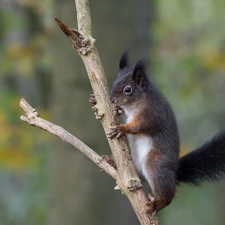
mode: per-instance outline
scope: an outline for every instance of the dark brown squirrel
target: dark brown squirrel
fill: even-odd
[[[214,181],[222,177],[225,173],[225,129],[216,135],[212,140],[207,142],[201,147],[180,158],[179,157],[179,137],[177,125],[175,117],[170,105],[163,95],[148,76],[147,71],[147,64],[145,59],[139,60],[133,69],[128,62],[128,52],[126,51],[121,57],[119,65],[119,74],[112,87],[110,100],[114,104],[118,106],[122,109],[125,123],[113,128],[108,135],[109,138],[119,137],[125,133],[130,146],[132,159],[139,174],[142,177],[147,181],[151,189],[152,193],[149,197],[149,201],[147,209],[148,213],[155,213],[169,205],[174,197],[176,190],[176,186],[181,183],[188,183],[198,185],[205,181]]]

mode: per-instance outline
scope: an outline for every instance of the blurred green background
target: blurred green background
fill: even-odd
[[[30,126],[19,120],[22,111],[18,105],[20,97],[24,97],[33,107],[37,108],[42,117],[60,125],[81,139],[100,154],[111,154],[99,121],[96,121],[88,101],[89,95],[92,91],[81,59],[52,19],[54,14],[69,26],[76,28],[76,14],[73,0],[58,1],[46,0],[1,0],[0,5],[0,204],[0,225],[91,225],[138,225],[137,220],[126,198],[112,189],[115,185],[113,180],[99,170],[96,166],[79,152],[46,132]],[[181,139],[181,154],[185,154],[203,143],[225,127],[225,107],[224,103],[225,89],[225,0],[124,0],[90,1],[93,26],[93,37],[97,39],[97,45],[110,86],[117,75],[120,55],[129,46],[133,64],[140,56],[148,56],[150,60],[150,74],[172,105],[177,118]],[[225,200],[224,192],[225,182],[221,181],[213,184],[206,184],[199,188],[195,188],[187,186],[179,187],[175,198],[171,205],[158,214],[163,225],[181,224],[186,225],[225,225],[225,216],[224,212]]]

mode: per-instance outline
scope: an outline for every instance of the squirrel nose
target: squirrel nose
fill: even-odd
[[[116,103],[116,98],[115,97],[111,97],[110,99],[112,103]]]

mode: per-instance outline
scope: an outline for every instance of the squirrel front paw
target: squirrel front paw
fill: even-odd
[[[115,137],[118,138],[122,136],[124,134],[121,129],[121,125],[117,125],[119,126],[115,126],[110,128],[111,130],[111,132],[107,134],[107,137],[112,139],[113,138]]]
[[[122,112],[122,110],[120,106],[116,105],[114,105],[112,109],[113,115],[120,115]]]

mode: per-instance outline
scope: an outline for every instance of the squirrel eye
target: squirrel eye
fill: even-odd
[[[124,87],[124,90],[125,94],[131,94],[132,90],[131,86],[129,85],[128,85]]]

